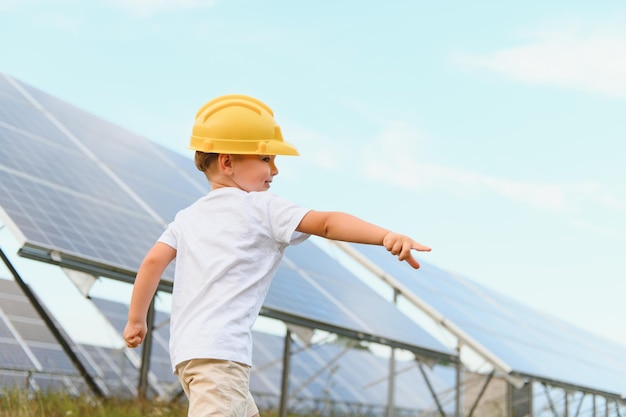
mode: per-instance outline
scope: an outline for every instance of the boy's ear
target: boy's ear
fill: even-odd
[[[232,167],[233,159],[232,155],[228,154],[219,154],[218,159],[218,164],[220,171],[225,172],[223,173],[230,174],[232,171]]]

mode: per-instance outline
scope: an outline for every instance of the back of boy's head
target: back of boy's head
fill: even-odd
[[[280,128],[274,119],[273,111],[264,103],[254,98],[244,95],[232,94],[218,97],[208,102],[198,110],[192,132],[189,148],[196,151],[195,162],[198,169],[205,172],[215,158],[202,154],[247,154],[270,155],[299,155],[295,147],[283,141],[282,134]]]
[[[207,153],[199,151],[196,151],[194,157],[195,167],[196,165],[197,169],[203,172],[207,172],[216,162],[219,154],[215,153]]]

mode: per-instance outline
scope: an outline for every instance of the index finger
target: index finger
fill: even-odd
[[[431,248],[427,246],[421,244],[417,242],[413,242],[412,247],[412,249],[420,251],[424,251],[428,252],[431,251]]]

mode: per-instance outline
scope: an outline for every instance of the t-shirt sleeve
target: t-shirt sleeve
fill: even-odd
[[[177,245],[177,239],[174,226],[171,222],[166,229],[157,240],[157,242],[161,242],[166,244],[174,249],[178,250]]]
[[[269,197],[268,204],[268,213],[270,220],[274,237],[279,242],[286,244],[297,244],[302,242],[307,239],[310,235],[303,233],[297,232],[296,229],[302,219],[310,209],[298,205],[286,199],[266,192]]]
[[[309,235],[311,234],[301,233],[303,232],[294,231],[292,235],[291,241],[288,243],[291,245],[295,245],[301,243],[311,236]]]

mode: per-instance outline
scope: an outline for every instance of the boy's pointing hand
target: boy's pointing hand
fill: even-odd
[[[383,239],[383,245],[392,255],[396,255],[400,261],[406,261],[412,267],[416,269],[420,267],[419,263],[413,256],[411,250],[424,251],[431,251],[430,247],[420,244],[407,236],[392,232],[388,232]]]

